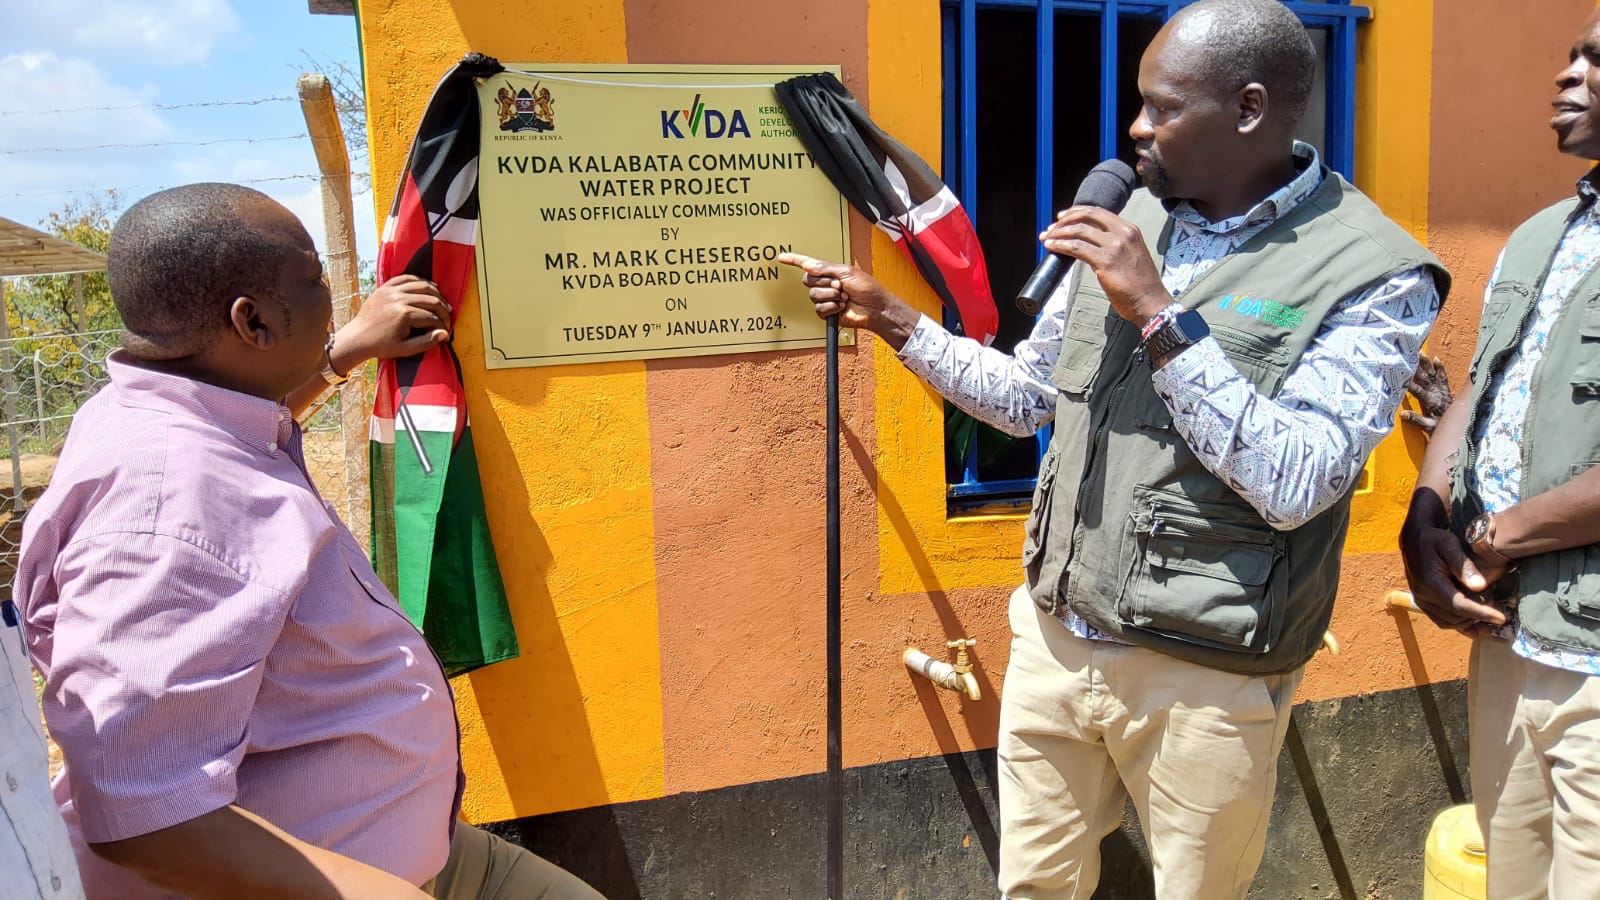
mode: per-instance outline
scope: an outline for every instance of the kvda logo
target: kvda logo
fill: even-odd
[[[688,137],[703,137],[709,139],[740,137],[751,138],[751,133],[741,109],[734,109],[731,114],[715,109],[707,109],[701,98],[702,94],[696,94],[688,109],[660,110],[663,138],[686,139],[686,132]]]

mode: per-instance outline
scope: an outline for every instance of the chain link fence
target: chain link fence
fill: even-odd
[[[36,335],[0,340],[0,461],[0,600],[10,600],[24,518],[49,482],[74,414],[92,395],[107,383],[105,357],[118,346],[118,330],[65,334]],[[353,461],[347,458],[343,405],[365,399],[348,391],[332,395],[303,418],[305,463],[319,491],[350,522],[351,508],[347,480],[365,473],[365,458]]]

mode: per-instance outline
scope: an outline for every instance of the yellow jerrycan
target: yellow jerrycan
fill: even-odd
[[[1423,900],[1486,900],[1486,855],[1484,842],[1471,804],[1449,807],[1434,818],[1426,843],[1423,891]]]

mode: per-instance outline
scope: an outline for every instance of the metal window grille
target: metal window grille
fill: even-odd
[[[1044,229],[1054,218],[1061,165],[1058,156],[1058,64],[1071,52],[1098,57],[1097,160],[1115,157],[1128,144],[1124,111],[1135,71],[1139,50],[1129,46],[1130,33],[1156,28],[1194,0],[943,0],[943,68],[944,176],[980,229],[979,214],[985,171],[980,171],[979,102],[1007,103],[1007,99],[986,97],[980,83],[980,46],[997,11],[1030,18],[1034,37],[1032,234]],[[1350,179],[1353,175],[1357,22],[1371,17],[1369,9],[1346,0],[1285,3],[1311,32],[1321,55],[1319,75],[1325,106],[1308,114],[1308,120],[1321,113],[1319,144],[1326,165]],[[948,495],[953,509],[1007,502],[1020,505],[1033,490],[1038,463],[1051,437],[1049,427],[1037,434],[1027,477],[982,471],[976,430],[971,433],[963,464],[952,475]],[[1016,285],[995,282],[997,302],[1009,306],[1008,290]],[[1086,27],[1097,32],[1098,46],[1082,46]],[[1079,40],[1057,42],[1064,21]],[[1009,44],[1004,50],[1015,60],[1021,48]],[[1035,243],[1034,263],[1044,251]],[[989,21],[981,21],[980,12],[991,15]]]

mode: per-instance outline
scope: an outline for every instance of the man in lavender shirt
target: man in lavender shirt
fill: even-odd
[[[373,306],[389,312],[381,324],[347,328],[328,341],[331,299],[312,240],[293,215],[258,191],[204,183],[158,193],[135,204],[113,230],[108,266],[113,298],[124,320],[123,347],[108,360],[110,383],[79,411],[49,488],[28,519],[15,583],[31,657],[45,679],[45,716],[66,760],[56,787],[90,897],[597,897],[572,875],[456,819],[462,783],[452,696],[438,661],[374,573],[362,549],[309,481],[293,410],[308,405],[340,373],[372,356],[411,353],[448,336],[448,308],[428,282],[404,277],[385,285]]]

